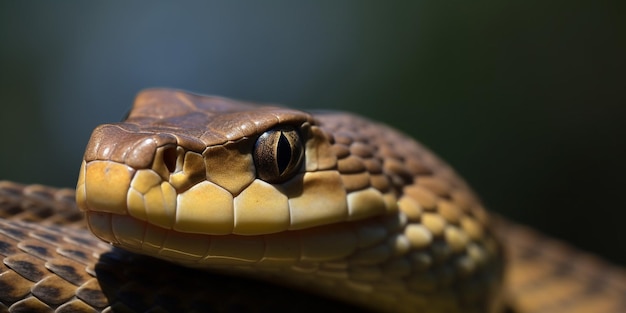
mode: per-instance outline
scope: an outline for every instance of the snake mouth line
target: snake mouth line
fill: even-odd
[[[202,267],[207,265],[252,266],[266,267],[292,265],[320,262],[330,262],[334,260],[344,260],[355,253],[359,246],[366,243],[370,245],[384,241],[389,231],[386,227],[398,227],[400,223],[390,216],[386,217],[387,221],[381,223],[380,217],[356,222],[348,222],[305,229],[264,235],[248,236],[231,234],[225,235],[212,235],[185,233],[170,229],[165,229],[134,218],[128,215],[120,215],[112,213],[87,211],[86,218],[91,231],[99,238],[114,245],[142,254],[154,256],[187,266]]]

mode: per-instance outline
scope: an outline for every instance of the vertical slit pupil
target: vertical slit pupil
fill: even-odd
[[[277,161],[278,171],[279,175],[282,175],[289,165],[291,160],[292,155],[291,146],[288,140],[285,135],[281,132],[277,146],[277,153],[276,159],[277,157],[276,163]]]
[[[170,173],[174,173],[176,169],[177,161],[177,153],[175,148],[168,148],[163,151],[163,160],[166,166]]]

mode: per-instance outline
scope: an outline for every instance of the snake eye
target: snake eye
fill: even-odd
[[[253,157],[257,172],[259,178],[270,183],[277,183],[282,182],[292,177],[299,169],[303,159],[304,151],[303,145],[300,137],[297,131],[291,127],[283,127],[274,129],[267,131],[260,136],[255,143]]]

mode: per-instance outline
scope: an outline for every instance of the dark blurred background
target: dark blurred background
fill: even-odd
[[[99,124],[119,120],[129,108],[137,91],[145,87],[166,86],[254,101],[280,103],[299,108],[324,108],[352,111],[391,124],[425,143],[450,163],[473,185],[490,209],[626,266],[626,182],[626,17],[625,2],[589,1],[489,1],[388,2],[376,1],[308,1],[166,2],[0,1],[0,179],[73,187],[89,131]]]

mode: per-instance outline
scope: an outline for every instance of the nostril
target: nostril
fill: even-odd
[[[163,150],[163,161],[165,165],[170,173],[174,173],[176,171],[178,155],[177,154],[176,147],[169,147]]]

